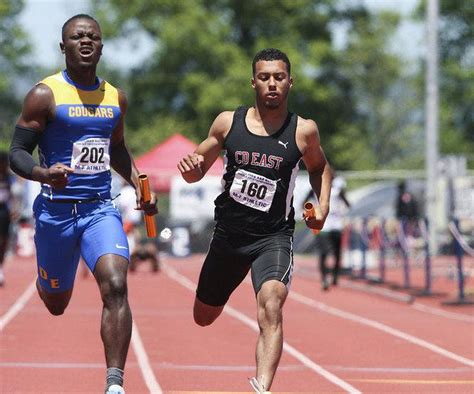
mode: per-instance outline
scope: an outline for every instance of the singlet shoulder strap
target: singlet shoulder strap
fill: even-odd
[[[234,113],[234,123],[237,121],[243,121],[248,111],[248,107],[242,106],[241,106],[237,108]]]
[[[241,106],[234,111],[233,120],[230,128],[224,140],[225,141],[227,140],[229,136],[233,133],[234,129],[239,128],[239,125],[240,126],[244,125],[245,121],[245,117],[249,107]]]

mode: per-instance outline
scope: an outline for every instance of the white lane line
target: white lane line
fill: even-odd
[[[335,365],[329,367],[334,370],[353,372],[369,372],[373,374],[378,373],[385,374],[385,373],[436,374],[443,373],[456,374],[472,372],[472,369],[467,367],[443,368],[411,368],[389,367],[358,367]],[[94,369],[103,370],[104,365],[103,362],[99,363],[51,363],[47,362],[43,363],[39,362],[0,362],[0,368],[21,368],[44,369]],[[152,364],[157,369],[178,371],[180,370],[203,371],[222,371],[226,372],[239,371],[255,371],[255,365],[212,365],[208,364],[192,365],[175,364],[166,362]],[[303,371],[307,368],[301,364],[293,364],[291,365],[280,365],[277,370],[292,371]],[[140,366],[135,362],[127,362],[127,369]]]
[[[289,297],[294,300],[306,305],[312,308],[317,309],[332,315],[377,329],[384,332],[407,341],[416,345],[427,349],[433,352],[461,363],[469,366],[474,367],[474,361],[451,352],[436,345],[379,322],[348,312],[332,307],[295,292],[296,291],[289,292]]]
[[[51,363],[29,362],[1,362],[0,367],[4,368],[8,367],[15,368],[33,368],[56,369],[99,369],[103,370],[104,366],[104,363]],[[126,365],[129,366],[129,363]]]
[[[464,321],[470,323],[474,323],[474,317],[469,315],[447,311],[437,308],[428,306],[419,302],[415,302],[410,305],[415,309],[422,312],[429,313],[442,317],[460,321]],[[406,302],[416,298],[415,297],[391,290],[387,289],[371,288],[370,285],[365,286],[357,285],[347,280],[342,280],[341,283],[342,287],[351,288],[368,292],[379,293],[382,295],[386,294],[389,295],[394,295],[394,299]],[[312,276],[316,277],[316,275],[310,275],[304,272],[300,268],[297,272],[298,275],[307,278]]]
[[[0,317],[0,332],[3,331],[8,324],[25,306],[36,290],[36,276],[34,279],[19,298],[17,300],[9,309],[5,314]]]
[[[147,387],[148,387],[150,394],[162,394],[162,390],[154,374],[142,341],[139,332],[138,327],[133,320],[132,327],[132,334],[131,341],[132,347],[136,355],[140,369]]]
[[[430,307],[421,303],[415,302],[412,306],[414,309],[439,316],[456,320],[463,321],[470,323],[474,323],[474,317],[468,315],[452,312],[445,311],[441,309]]]
[[[157,394],[161,394],[162,390],[155,377],[140,336],[138,328],[133,320],[132,327],[132,334],[131,343],[138,360],[138,363],[146,384],[150,391],[150,393]],[[36,289],[36,276],[33,281],[13,305],[0,319],[0,333],[4,329],[9,322],[21,311],[34,293]]]
[[[293,347],[284,341],[283,346],[283,350],[290,354],[308,368],[320,375],[349,393],[354,394],[360,394],[361,392],[351,385],[323,368],[317,364]],[[223,311],[226,313],[240,321],[251,328],[254,331],[258,333],[259,331],[257,322],[227,304]],[[188,289],[194,292],[196,287],[196,284],[167,265],[163,264],[164,271],[169,277]]]
[[[330,367],[336,370],[356,372],[360,372],[381,373],[383,374],[388,373],[398,373],[425,374],[430,373],[434,374],[445,373],[452,373],[456,374],[461,373],[472,372],[471,368],[464,367],[448,368],[405,368],[393,367],[389,368],[371,367],[351,367],[339,366],[335,365]]]
[[[0,362],[0,368],[23,368],[46,369],[96,369],[103,370],[104,366],[103,362],[101,363],[56,363],[26,362]],[[154,368],[164,370],[170,370],[177,371],[181,370],[202,371],[221,371],[225,372],[240,371],[255,371],[255,365],[236,365],[232,366],[226,365],[211,365],[207,364],[197,365],[190,365],[176,364],[165,362],[153,364]],[[307,368],[300,364],[296,364],[292,365],[283,365],[279,366],[278,370],[293,371],[303,371]],[[138,362],[127,362],[127,370],[132,367],[139,367]]]

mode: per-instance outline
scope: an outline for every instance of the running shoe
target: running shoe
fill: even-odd
[[[249,379],[249,382],[252,387],[255,391],[255,393],[261,394],[262,393],[271,393],[270,391],[266,391],[264,387],[259,383],[255,377]]]
[[[115,384],[114,384],[110,386],[109,386],[105,393],[106,394],[125,394],[125,391],[123,387],[119,385]]]

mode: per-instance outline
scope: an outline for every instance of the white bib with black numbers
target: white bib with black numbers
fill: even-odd
[[[260,175],[240,169],[236,173],[230,189],[230,196],[237,202],[246,206],[260,211],[267,212],[270,210],[277,187],[277,181],[269,179],[261,175]]]
[[[73,144],[73,148],[71,162],[71,166],[76,174],[94,174],[110,170],[110,163],[109,146],[110,140],[107,138],[90,138],[85,140],[77,141]]]

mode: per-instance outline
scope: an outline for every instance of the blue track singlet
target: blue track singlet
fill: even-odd
[[[111,179],[110,166],[110,139],[112,132],[116,126],[121,114],[117,89],[105,81],[98,79],[94,86],[79,86],[70,79],[65,70],[44,79],[40,83],[47,85],[53,92],[56,109],[55,119],[48,124],[43,132],[39,145],[40,166],[47,168],[59,162],[69,166],[74,169],[74,173],[69,175],[66,188],[54,190],[48,185],[42,185],[42,195],[52,200],[68,199],[110,198]]]

